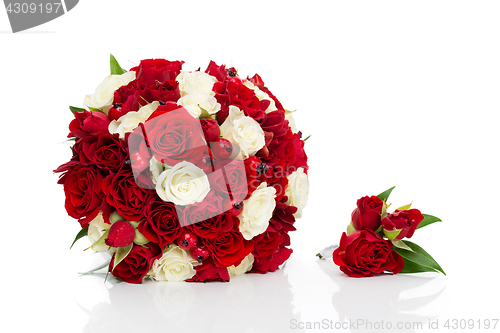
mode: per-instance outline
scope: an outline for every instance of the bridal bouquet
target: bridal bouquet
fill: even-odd
[[[115,278],[131,283],[141,283],[146,276],[157,281],[229,281],[231,275],[273,272],[288,259],[291,253],[289,232],[295,230],[294,220],[301,217],[309,192],[307,157],[301,132],[297,130],[291,112],[286,110],[257,74],[250,78],[241,78],[234,67],[228,68],[211,61],[204,72],[182,70],[183,62],[160,59],[142,60],[139,65],[126,72],[111,55],[111,74],[102,81],[93,93],[85,97],[84,108],[70,107],[75,117],[69,125],[72,155],[71,160],[53,171],[62,174],[58,182],[64,186],[65,207],[69,216],[78,220],[81,228],[73,243],[86,235],[93,251],[110,253],[110,261],[95,270],[106,267]]]

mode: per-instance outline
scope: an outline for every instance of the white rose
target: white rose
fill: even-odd
[[[249,255],[244,258],[238,266],[231,265],[233,266],[228,267],[228,271],[231,276],[240,275],[242,275],[251,270],[253,266],[254,261],[254,257],[252,253],[249,254]]]
[[[212,96],[216,94],[212,90],[214,83],[218,81],[216,78],[206,73],[199,71],[191,72],[185,71],[181,71],[181,73],[177,76],[176,80],[179,84],[179,89],[182,97],[188,94],[196,93],[212,95]]]
[[[194,118],[199,118],[204,109],[209,115],[214,114],[220,110],[221,106],[217,101],[212,95],[206,94],[192,93],[194,94],[189,94],[182,97],[177,101],[177,104],[184,107]]]
[[[277,108],[275,104],[275,101],[265,92],[261,90],[251,82],[246,80],[243,84],[249,88],[253,90],[259,100],[259,101],[266,100],[270,101],[270,103],[268,107],[265,111],[267,113],[277,110]]]
[[[192,278],[196,273],[194,267],[199,263],[191,257],[192,256],[176,245],[169,245],[165,249],[161,258],[155,259],[151,268],[148,274],[158,281],[180,282]]]
[[[103,242],[97,243],[105,233],[109,230],[111,225],[105,222],[101,212],[100,211],[96,217],[93,220],[89,222],[88,231],[88,239],[92,244],[91,249],[97,252],[109,252],[109,246]]]
[[[187,161],[184,161],[177,164],[172,168],[164,171],[157,177],[156,190],[157,194],[162,200],[172,202],[178,205],[187,205],[203,201],[210,190],[208,178],[202,169]]]
[[[168,169],[171,169],[172,167],[163,163],[159,162],[153,155],[150,160],[150,169],[152,177],[152,181],[156,186],[158,176],[164,171]]]
[[[108,129],[111,134],[118,133],[120,138],[124,138],[126,133],[131,132],[141,123],[145,122],[149,117],[157,108],[160,102],[156,101],[142,107],[137,111],[131,111],[121,117],[117,120],[111,121],[108,127]]]
[[[110,75],[105,78],[99,85],[96,89],[94,93],[86,96],[84,100],[84,105],[88,108],[92,107],[93,108],[101,109],[107,113],[112,104],[114,97],[114,92],[123,85],[127,85],[128,83],[136,78],[136,71],[131,71],[125,73],[121,75]]]
[[[292,133],[298,133],[298,130],[296,126],[295,121],[292,115],[292,113],[286,113],[285,116],[285,120],[288,120],[289,124],[289,126],[291,129]]]
[[[238,144],[244,159],[248,158],[265,146],[265,139],[264,132],[258,123],[252,118],[244,115],[244,114],[237,106],[229,106],[229,115],[220,127],[224,138],[236,144]]]
[[[240,221],[239,229],[245,239],[249,240],[258,235],[266,231],[276,205],[274,198],[276,197],[276,189],[273,187],[267,187],[267,182],[262,182],[248,199],[243,201],[244,205],[243,210],[238,217]]]
[[[309,191],[309,182],[307,174],[304,173],[304,169],[301,167],[296,171],[288,176],[288,185],[285,191],[285,196],[287,196],[288,200],[285,204],[297,207],[297,212],[293,215],[297,218],[301,218],[303,209],[307,204],[308,197]]]

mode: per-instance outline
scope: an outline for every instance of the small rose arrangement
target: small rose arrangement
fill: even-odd
[[[340,270],[350,277],[369,277],[386,272],[394,274],[401,273],[437,272],[446,273],[439,265],[426,251],[416,244],[406,240],[412,237],[416,230],[441,220],[435,216],[423,214],[417,209],[411,208],[411,204],[400,207],[392,213],[387,212],[389,206],[386,201],[394,188],[393,187],[376,196],[365,196],[357,200],[357,206],[351,214],[351,222],[341,237],[339,245],[333,252],[333,262],[340,267]],[[323,258],[319,252],[318,257]]]
[[[108,253],[111,260],[90,272],[106,267],[115,278],[131,283],[141,283],[146,276],[157,281],[230,281],[230,276],[248,273],[264,273],[278,269],[291,255],[289,232],[295,230],[294,221],[300,217],[306,204],[309,189],[307,157],[301,132],[297,130],[291,112],[286,110],[257,74],[250,78],[240,78],[235,68],[228,68],[211,61],[206,70],[186,71],[182,69],[183,61],[170,61],[163,59],[146,59],[126,72],[111,55],[110,61],[111,75],[107,76],[93,93],[84,98],[84,108],[70,107],[74,117],[69,126],[72,158],[54,171],[61,174],[58,183],[64,185],[65,207],[69,216],[78,220],[81,228],[73,243],[86,236],[89,240],[93,251]]]

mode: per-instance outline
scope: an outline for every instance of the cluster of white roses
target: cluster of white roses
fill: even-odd
[[[153,182],[156,186],[156,192],[162,200],[184,206],[203,201],[210,190],[210,184],[207,175],[196,165],[185,161],[172,166],[161,163],[153,157],[150,161],[150,168]],[[217,102],[212,88],[217,79],[209,74],[198,71],[194,72],[182,71],[175,80],[179,83],[181,97],[176,103],[183,107],[195,118],[213,118],[222,106]],[[237,106],[229,106],[229,115],[220,127],[222,137],[239,147],[239,154],[234,158],[243,160],[257,153],[265,144],[264,132],[258,122],[247,116]],[[245,239],[249,240],[266,231],[276,205],[276,189],[263,182],[244,203],[243,210],[238,217],[240,221],[239,230]],[[176,245],[171,244],[163,250],[163,256],[155,261],[148,275],[156,280],[175,281],[184,281],[193,277],[196,273],[194,267],[199,264],[188,252]],[[99,109],[106,113],[112,105],[114,93],[117,89],[135,79],[135,70],[121,75],[110,75],[97,87],[94,93],[86,96],[84,101],[85,107]],[[136,111],[131,111],[116,120],[111,121],[108,129],[111,134],[118,133],[120,138],[124,139],[126,133],[132,132],[140,123],[144,123],[160,105],[158,100],[141,107]],[[302,210],[307,203],[309,184],[307,176],[302,167],[288,176],[288,185],[286,189],[287,204],[297,207],[296,217],[301,217]],[[109,247],[96,243],[110,227],[99,214],[89,225],[88,237],[93,244],[91,249],[101,252],[109,251]],[[274,100],[248,80],[243,83],[255,92],[259,100],[270,100],[266,113],[277,110]],[[236,267],[227,267],[231,275],[243,274],[252,268],[254,257],[250,254]],[[295,134],[297,130],[292,115],[287,113],[286,118]]]

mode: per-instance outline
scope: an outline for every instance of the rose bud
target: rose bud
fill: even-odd
[[[385,204],[381,199],[376,196],[372,196],[370,197],[366,196],[357,200],[357,208],[352,212],[351,219],[353,225],[356,230],[371,230],[375,231],[380,227],[381,223],[381,216],[383,208]]]
[[[205,139],[207,143],[212,142],[220,138],[220,129],[218,124],[216,120],[212,119],[200,119],[201,126],[204,134]]]
[[[411,238],[419,223],[423,220],[423,216],[418,209],[411,209],[409,210],[397,210],[393,213],[389,215],[382,220],[382,225],[384,229],[384,234],[391,240],[395,239],[400,240],[404,238]]]
[[[133,226],[127,222],[122,220],[123,221],[118,221],[112,224],[109,230],[108,236],[105,240],[105,244],[112,247],[122,247],[130,245],[134,241],[135,235],[135,231]]]
[[[80,138],[91,135],[103,134],[104,133],[109,133],[108,128],[110,121],[107,115],[101,112],[95,111],[89,111],[85,110],[82,112],[74,112],[75,119],[71,121],[69,127],[70,133],[67,137],[75,137]]]

